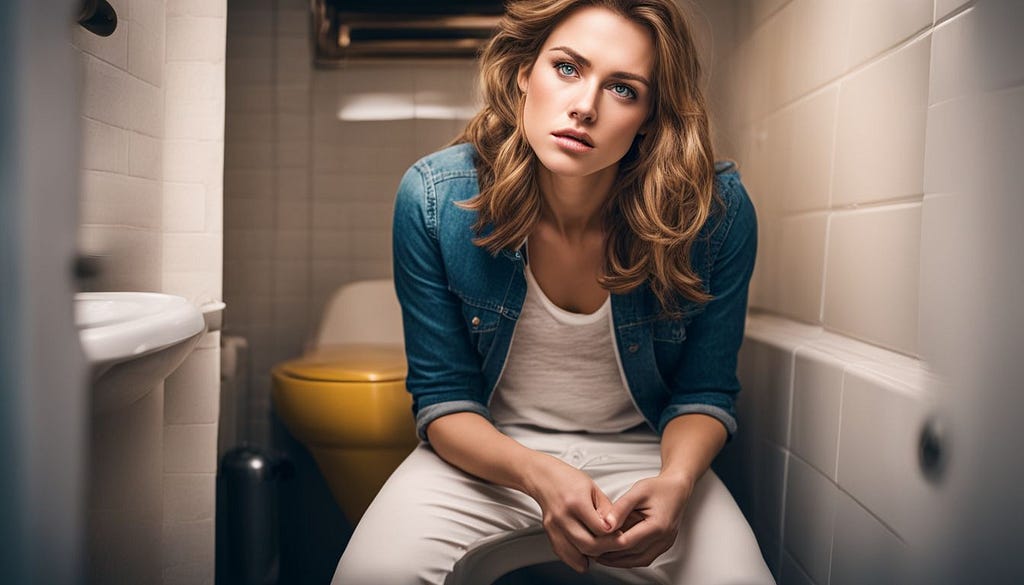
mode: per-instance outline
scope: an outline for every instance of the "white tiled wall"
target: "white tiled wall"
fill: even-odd
[[[72,35],[82,63],[82,109],[83,123],[80,242],[83,252],[101,256],[101,275],[89,284],[93,290],[157,291],[181,295],[198,305],[221,299],[225,37],[226,5],[225,0],[111,0],[120,22],[112,37],[100,38],[76,26]],[[96,515],[94,550],[109,551],[112,562],[95,567],[101,579],[154,582],[154,575],[165,583],[213,583],[214,490],[219,380],[219,332],[208,333],[178,371],[153,396],[161,399],[163,458],[146,462],[160,469],[148,497],[155,498],[156,517],[146,518],[156,532],[141,538],[140,526],[115,525]],[[115,487],[125,480],[94,470],[94,486]],[[151,545],[143,555],[122,554],[144,540]],[[117,454],[98,453],[99,459]]]
[[[942,293],[933,289],[963,256],[947,242],[957,208],[948,193],[964,191],[949,167],[971,163],[963,140],[979,146],[985,131],[964,127],[966,105],[955,99],[970,87],[998,88],[1019,85],[1020,74],[981,68],[971,2],[935,0],[845,2],[841,0],[732,1],[730,12],[717,2],[700,2],[713,42],[711,94],[719,157],[734,157],[759,212],[759,260],[751,287],[751,314],[740,361],[740,431],[718,462],[757,533],[768,562],[782,584],[897,583],[906,551],[923,536],[915,521],[934,499],[933,489],[918,469],[918,433],[934,409],[936,381],[924,359],[950,358],[949,344],[935,337],[958,318],[936,309]],[[942,324],[921,320],[941,316]]]
[[[350,62],[337,69],[313,69],[310,43],[308,2],[297,0],[265,2],[233,0],[229,3],[225,180],[225,286],[227,331],[247,338],[251,349],[250,410],[257,417],[249,423],[250,437],[258,442],[266,439],[268,429],[270,369],[276,363],[299,356],[314,333],[326,298],[340,285],[359,279],[387,277],[391,274],[391,212],[395,190],[403,172],[413,161],[445,144],[458,133],[475,108],[473,88],[476,72],[473,61],[425,62]]]

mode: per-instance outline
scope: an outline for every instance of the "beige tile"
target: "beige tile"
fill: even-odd
[[[279,36],[307,38],[310,33],[311,19],[307,9],[291,10],[284,10],[279,6],[276,15],[277,32]]]
[[[285,204],[295,202],[309,202],[311,194],[310,190],[311,174],[309,169],[278,169],[276,176],[276,192],[277,200]]]
[[[830,585],[893,584],[902,582],[901,564],[907,553],[906,544],[873,517],[871,513],[845,494],[841,493],[838,498],[838,507],[830,581]]]
[[[165,403],[164,418],[166,424],[187,424],[216,423],[218,419],[220,373],[219,360],[219,348],[195,349],[178,368],[166,379],[164,399]]]
[[[242,112],[265,113],[271,113],[275,112],[273,89],[269,82],[258,84],[233,84],[229,82],[226,85],[226,95],[227,101],[226,108],[229,113]],[[228,61],[227,70],[229,74],[233,61]]]
[[[102,122],[87,118],[82,118],[82,125],[83,136],[81,166],[85,170],[105,171],[125,175],[129,173],[129,133],[124,129]]]
[[[197,563],[182,564],[164,568],[162,573],[163,585],[214,585],[215,581],[215,564]]]
[[[836,518],[836,499],[840,492],[831,481],[799,458],[790,456],[786,486],[785,519],[784,525],[783,548],[793,556],[815,583],[828,583],[832,539]]]
[[[165,522],[163,529],[163,562],[165,569],[185,565],[200,565],[212,567],[214,562],[215,534],[213,519],[190,522]]]
[[[213,141],[175,140],[167,139],[165,143],[164,168],[164,177],[166,181],[185,182],[196,182],[211,185],[217,185],[222,181],[224,165],[224,147],[222,143]]]
[[[285,230],[309,230],[311,223],[311,211],[312,203],[307,199],[298,199],[294,200],[278,200],[276,203],[277,208],[276,212],[277,228]]]
[[[392,238],[390,229],[384,230],[351,230],[348,234],[353,253],[352,259],[374,261],[390,261]]]
[[[163,30],[166,16],[167,0],[132,0],[132,10],[130,18],[133,22],[140,24],[150,30]],[[176,0],[171,0],[172,3]]]
[[[225,132],[224,102],[216,100],[192,100],[188,101],[168,101],[166,109],[166,125],[165,136],[169,139],[223,141]]]
[[[127,516],[160,513],[162,471],[160,463],[161,449],[160,427],[163,409],[163,387],[159,385],[132,403],[111,411],[94,416],[90,422],[89,481],[88,499],[90,510],[118,510]]]
[[[168,272],[200,272],[216,270],[219,266],[222,246],[222,240],[219,234],[164,232],[163,237],[163,269]]]
[[[224,18],[227,13],[227,0],[167,0],[167,16],[217,17]]]
[[[216,434],[217,426],[214,422],[210,424],[169,424],[164,426],[164,473],[215,473],[217,468],[216,455]]]
[[[826,264],[824,323],[827,328],[885,347],[912,355],[917,354],[918,301],[920,254],[920,203],[888,206],[833,214],[830,219]]]
[[[311,167],[311,144],[307,141],[289,141],[277,140],[273,146],[273,151],[276,162],[276,166],[283,169],[305,169]]]
[[[237,34],[228,34],[226,40],[226,56],[229,67],[235,59],[254,59],[269,60],[273,58],[273,48],[276,37],[270,36],[256,36]]]
[[[225,219],[226,227],[230,230],[269,230],[275,227],[275,220],[274,216],[276,204],[273,200],[253,199],[233,200],[228,209],[229,212]]]
[[[246,205],[248,201],[255,199],[274,201],[274,171],[270,169],[241,169],[235,168],[230,165],[225,165],[224,182],[225,194],[227,198],[227,211],[229,215],[234,209],[232,202],[242,200],[238,205]],[[226,146],[229,155],[236,145],[229,142]]]
[[[162,164],[163,146],[161,140],[136,132],[129,132],[129,170],[133,176],[156,180],[160,180],[162,176]]]
[[[188,522],[213,519],[215,506],[215,490],[216,478],[215,474],[165,474],[163,481],[163,504],[164,518],[166,523]]]
[[[752,412],[756,413],[756,419],[739,422],[748,426],[757,439],[769,441],[784,448],[789,446],[789,432],[793,354],[791,349],[748,337],[743,343],[739,356],[739,369],[740,381],[743,389],[738,400],[747,401]]]
[[[225,165],[232,169],[256,169],[273,168],[277,165],[274,156],[274,145],[273,141],[250,142],[234,141],[225,153]]]
[[[153,85],[162,85],[164,80],[165,36],[162,21],[158,27],[150,28],[138,22],[127,23],[129,28],[128,51],[128,70],[132,75]]]
[[[129,107],[128,118],[128,128],[152,137],[162,137],[164,129],[164,93],[161,86],[154,85],[132,76],[127,83]]]
[[[160,581],[161,540],[161,519],[158,514],[130,515],[120,511],[93,511],[88,518],[88,532],[87,549],[89,557],[87,583],[156,583]]]
[[[195,183],[165,183],[163,187],[163,229],[170,232],[201,232],[206,230],[206,189],[204,185]]]
[[[829,195],[838,93],[838,86],[834,85],[787,109],[779,123],[780,129],[785,135],[785,147],[781,149],[785,154],[774,168],[784,176],[779,180],[783,211],[798,212],[825,209],[829,206]]]
[[[896,2],[884,0],[861,0],[850,3],[850,28],[851,28],[848,66],[852,67],[862,63],[897,45],[929,27],[932,23],[933,11],[933,0],[900,0]]]
[[[182,61],[194,61],[210,63],[224,62],[225,57],[226,29],[226,22],[224,18],[211,18],[187,16],[176,16],[167,18],[167,62]]]
[[[137,228],[156,229],[161,226],[161,193],[160,184],[151,180],[104,172],[87,170],[82,173],[82,194],[80,212],[80,222],[85,225],[123,226]]]
[[[310,289],[310,263],[307,258],[297,260],[279,261],[274,262],[274,294],[279,297],[284,296],[307,296]]]
[[[844,365],[842,360],[823,352],[802,346],[796,353],[793,386],[793,407],[791,433],[791,446],[793,453],[801,458],[831,480],[835,481]]]
[[[799,320],[810,323],[819,323],[821,318],[821,306],[828,214],[824,212],[781,219],[780,272],[773,276],[779,280],[780,300],[780,309],[785,313]]]
[[[237,0],[233,0],[229,5],[229,16],[227,20],[229,36],[236,35],[257,36],[274,37],[274,13],[272,0],[261,0],[255,3],[251,2],[236,5]]]
[[[269,85],[274,82],[272,60],[270,59],[240,58],[226,61],[225,76],[227,86],[232,87],[242,85]]]
[[[832,207],[910,197],[920,197],[923,191],[924,146],[927,111],[930,38],[926,37],[900,50],[844,81],[840,89],[838,124],[832,191]]]
[[[932,488],[921,474],[917,459],[920,432],[930,409],[928,397],[918,388],[912,388],[898,380],[877,374],[861,365],[847,367],[844,379],[838,463],[838,485],[867,508],[897,534],[911,542],[922,535],[914,534],[913,520],[918,509],[926,510],[929,502],[933,497]]]
[[[850,3],[839,0],[795,0],[780,13],[780,18],[792,18],[787,37],[781,40],[783,50],[777,58],[782,62],[779,80],[781,96],[784,101],[791,100],[823,85],[828,81],[838,78],[845,70],[849,31],[849,17]]]
[[[239,113],[227,112],[225,119],[225,135],[228,142],[271,141],[275,140],[274,127],[276,115],[268,113]]]
[[[166,67],[166,74],[167,100],[173,102],[184,102],[209,100],[218,101],[225,99],[224,64],[205,62],[169,62]]]
[[[82,115],[121,128],[127,128],[129,120],[129,97],[128,87],[130,77],[128,73],[90,55],[82,55],[84,69],[81,101]]]

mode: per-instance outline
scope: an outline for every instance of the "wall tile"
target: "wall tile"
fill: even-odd
[[[207,0],[166,0],[167,4],[166,7],[168,16],[218,17],[226,17],[228,2],[224,1],[211,2]],[[232,0],[232,4],[235,4],[236,0]]]
[[[906,538],[914,536],[912,522],[916,508],[927,509],[928,500],[934,497],[930,486],[920,474],[917,458],[920,431],[929,412],[929,400],[920,388],[913,388],[891,377],[880,375],[863,366],[850,365],[844,376],[838,464],[838,485],[859,501],[896,533]]]
[[[164,123],[164,93],[160,87],[139,79],[132,77],[127,81],[129,106],[128,119],[128,128],[152,137],[163,137]]]
[[[233,0],[229,5],[229,16],[227,20],[227,36],[239,35],[272,37],[274,33],[273,21],[274,17],[273,0],[262,0],[252,6],[235,6],[237,0]]]
[[[204,185],[193,183],[165,183],[163,189],[163,215],[164,229],[171,232],[201,232],[206,230],[206,189]]]
[[[86,170],[82,174],[81,192],[80,223],[87,225],[127,226],[135,228],[158,229],[161,224],[161,187],[156,181],[110,173]]]
[[[214,534],[214,523],[213,519],[190,522],[169,522],[164,524],[163,539],[164,569],[184,565],[201,565],[213,567],[215,543]]]
[[[778,287],[781,292],[779,310],[797,319],[811,323],[820,323],[826,239],[828,216],[825,212],[781,219],[780,273],[773,275],[778,281]]]
[[[105,171],[122,174],[127,174],[129,169],[129,133],[124,129],[98,121],[83,117],[82,124],[82,130],[83,134],[81,167],[86,170]]]
[[[129,132],[129,172],[134,176],[156,180],[160,180],[162,176],[162,144],[161,140],[136,132]]]
[[[209,185],[218,185],[223,181],[224,157],[224,144],[216,141],[177,140],[165,140],[164,177],[167,181],[182,182],[197,182]]]
[[[790,457],[786,487],[785,518],[783,542],[784,548],[799,564],[813,581],[820,583],[828,583],[833,531],[835,527],[837,488],[830,480],[797,457]]]
[[[781,39],[783,56],[779,80],[782,99],[789,101],[838,77],[845,70],[847,49],[849,41],[849,17],[850,3],[836,0],[823,1],[817,0],[795,0],[780,12],[779,18],[791,18],[790,37]]]
[[[908,39],[932,24],[933,10],[933,0],[901,0],[897,2],[882,0],[861,0],[850,3],[850,43],[848,61],[850,67],[861,63]]]
[[[216,478],[215,474],[169,474],[164,477],[163,495],[164,517],[166,522],[171,523],[213,519],[215,504],[215,488]]]
[[[956,10],[969,3],[971,0],[935,0],[935,17],[936,21],[941,20]]]
[[[275,196],[274,191],[274,172],[270,169],[239,169],[226,164],[226,170],[224,174],[224,185],[227,202],[232,211],[245,205],[248,200],[256,199],[273,201]],[[235,148],[235,144],[230,143],[226,145],[229,154]],[[233,207],[235,200],[246,200],[237,204],[240,207]]]
[[[126,23],[129,29],[128,52],[128,71],[134,76],[153,85],[162,85],[163,79],[165,52],[165,33],[162,16],[159,23],[152,27],[147,26],[139,22],[132,22]]]
[[[225,126],[224,102],[216,100],[180,100],[167,103],[165,134],[167,139],[198,140],[215,141],[219,143],[223,141]]]
[[[219,348],[195,349],[179,367],[166,379],[164,399],[165,403],[164,421],[168,424],[216,423],[218,419],[219,389],[218,385],[210,385],[209,381],[219,379],[220,353]],[[177,518],[182,521],[187,518]]]
[[[166,66],[166,99],[170,102],[187,102],[209,100],[218,101],[226,99],[224,80],[225,70],[224,64],[204,62],[168,62]]]
[[[163,266],[165,271],[174,272],[196,272],[216,270],[220,265],[222,241],[219,234],[191,233],[176,233],[164,232],[163,237]]]
[[[107,123],[117,127],[124,128],[128,127],[129,117],[128,82],[129,76],[126,72],[94,57],[82,54],[84,71],[81,104],[83,116]]]
[[[837,499],[837,515],[833,549],[830,585],[861,585],[865,583],[884,585],[900,583],[901,563],[906,553],[906,545],[894,534],[876,520],[872,515],[849,496],[841,493]]]
[[[923,191],[924,142],[927,113],[930,37],[926,37],[875,63],[842,83],[839,101],[838,125],[832,191],[832,206],[837,207],[897,198],[920,197]]]
[[[216,424],[169,424],[164,426],[164,473],[215,473],[217,468],[216,453]]]
[[[223,62],[225,56],[226,30],[225,18],[207,18],[187,16],[175,16],[167,19],[167,61],[195,61],[211,63]]]
[[[787,469],[790,457],[787,452],[765,441],[755,441],[753,453],[754,460],[753,487],[753,514],[751,525],[760,544],[766,561],[773,573],[777,575],[780,562],[782,535],[782,524],[784,500],[787,489]]]
[[[912,355],[917,353],[917,326],[918,282],[920,251],[920,204],[907,204],[833,214],[830,220],[825,289],[824,323],[828,328],[876,344]]]
[[[833,85],[786,110],[779,122],[780,129],[784,132],[786,145],[782,150],[785,155],[774,168],[782,175],[780,183],[783,210],[787,212],[798,212],[825,209],[829,206],[829,195],[838,93],[838,85]]]
[[[842,360],[813,349],[802,347],[796,351],[793,387],[793,409],[791,433],[791,443],[792,451],[830,479],[835,480],[844,364]]]

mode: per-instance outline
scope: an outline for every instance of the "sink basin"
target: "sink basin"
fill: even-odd
[[[134,403],[159,384],[178,367],[201,337],[206,328],[202,312],[182,297],[158,293],[125,292],[76,293],[74,301],[75,322],[84,352],[91,366],[93,412],[105,412]]]

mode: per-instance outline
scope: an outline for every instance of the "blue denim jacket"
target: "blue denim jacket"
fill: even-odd
[[[503,369],[526,293],[523,251],[504,251],[496,256],[472,243],[476,212],[453,205],[479,193],[472,145],[460,144],[422,158],[405,173],[398,190],[393,223],[394,280],[402,311],[408,367],[407,388],[412,394],[418,436],[425,441],[427,424],[442,416],[464,410],[490,417],[487,406]],[[724,203],[706,224],[692,250],[692,264],[713,300],[701,306],[683,299],[679,318],[666,317],[651,289],[645,284],[627,294],[611,296],[613,321],[619,363],[633,400],[649,426],[660,433],[671,418],[688,413],[705,413],[721,421],[731,436],[736,430],[734,399],[740,388],[736,375],[737,354],[743,337],[748,287],[756,255],[756,215],[738,174],[728,162],[717,164],[716,189]]]

